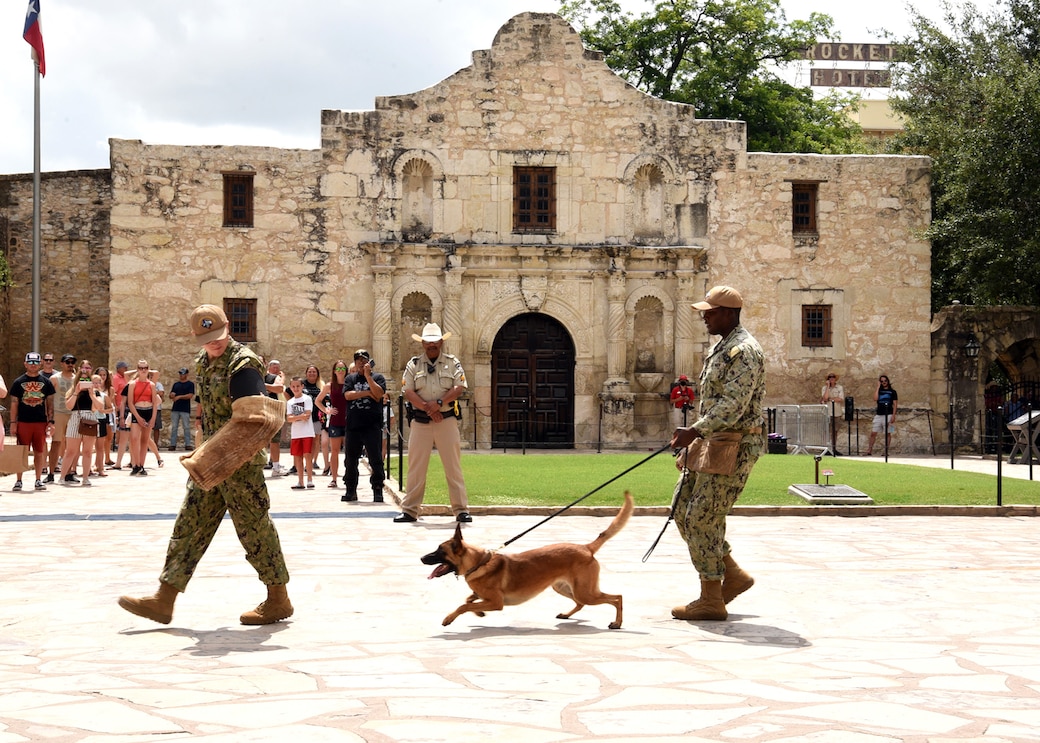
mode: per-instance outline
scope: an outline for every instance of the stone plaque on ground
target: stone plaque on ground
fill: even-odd
[[[813,504],[832,505],[858,504],[871,505],[875,503],[868,495],[849,486],[841,485],[794,484],[789,487],[789,492]]]

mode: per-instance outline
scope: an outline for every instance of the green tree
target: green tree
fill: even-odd
[[[640,90],[666,100],[691,104],[700,118],[747,121],[748,147],[750,151],[843,153],[863,150],[860,127],[849,119],[846,112],[856,104],[856,96],[833,94],[816,99],[811,88],[792,85],[779,76],[784,67],[799,59],[806,48],[831,34],[832,18],[813,12],[807,21],[787,22],[778,0],[663,0],[652,4],[652,10],[637,17],[623,11],[616,0],[561,0],[561,14],[578,27],[585,46],[603,52],[608,66]]]
[[[924,154],[933,157],[933,220],[928,233],[933,245],[933,310],[957,300],[967,303],[1040,305],[1040,167],[1040,41],[1038,35],[1040,0],[1004,0],[996,10],[985,15],[968,3],[956,13],[947,4],[942,22],[931,21],[911,8],[912,33],[902,41],[893,74],[893,108],[905,118],[905,131],[893,144],[901,151]]]

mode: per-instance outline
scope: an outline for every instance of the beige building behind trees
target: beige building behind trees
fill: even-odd
[[[524,13],[504,24],[488,50],[474,52],[472,64],[425,91],[378,98],[373,111],[321,111],[321,147],[316,150],[221,146],[171,146],[112,139],[110,189],[93,207],[109,231],[79,248],[107,255],[105,345],[91,351],[98,360],[143,357],[164,369],[177,369],[196,351],[186,331],[186,315],[200,301],[223,305],[234,320],[233,334],[296,374],[314,362],[327,374],[334,358],[368,347],[395,390],[407,360],[420,349],[410,336],[430,320],[454,334],[446,344],[467,370],[470,392],[464,439],[475,446],[623,447],[638,442],[668,440],[668,386],[682,372],[695,378],[710,341],[692,304],[717,282],[734,285],[747,299],[742,321],[762,343],[768,355],[768,403],[814,403],[827,372],[836,370],[858,407],[869,408],[878,373],[889,374],[906,411],[897,445],[904,451],[928,448],[927,408],[930,376],[930,246],[921,236],[931,217],[928,158],[748,153],[744,122],[699,120],[693,108],[648,97],[618,78],[563,19],[551,14]],[[23,176],[0,178],[0,211],[17,246],[11,264],[23,275],[30,203]],[[11,374],[29,336],[25,286],[9,294],[4,374]],[[43,194],[47,215],[73,194],[56,183]],[[68,243],[73,224],[52,220],[44,241]],[[76,337],[72,328],[66,338],[51,336],[55,352]]]

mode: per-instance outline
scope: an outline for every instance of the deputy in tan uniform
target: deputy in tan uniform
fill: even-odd
[[[402,504],[403,512],[393,520],[398,523],[414,522],[418,519],[425,492],[427,470],[432,449],[437,447],[444,469],[452,510],[457,522],[472,522],[468,509],[467,494],[461,466],[461,442],[455,401],[468,389],[461,362],[454,356],[442,352],[443,341],[452,334],[442,332],[436,323],[427,323],[421,335],[412,334],[413,339],[422,343],[423,354],[413,357],[407,365],[403,375],[402,388],[407,401],[412,407],[410,433],[408,444],[408,466],[406,494]]]

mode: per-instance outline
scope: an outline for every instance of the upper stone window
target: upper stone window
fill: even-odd
[[[223,227],[253,227],[253,185],[254,173],[248,172],[223,173],[224,187],[224,216]]]
[[[513,232],[551,232],[556,230],[556,198],[555,167],[524,167],[516,166],[514,170],[513,211]]]
[[[792,186],[792,233],[817,233],[817,207],[818,183],[804,183],[794,182]]]

